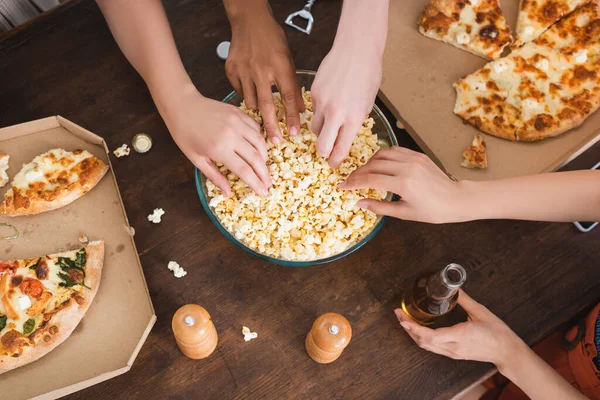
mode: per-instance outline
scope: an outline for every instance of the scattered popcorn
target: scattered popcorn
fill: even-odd
[[[178,263],[174,261],[170,261],[168,264],[168,269],[172,271],[173,271],[175,277],[178,278],[184,277],[187,273]]]
[[[217,165],[229,181],[232,189],[232,197],[225,197],[212,182],[207,181],[209,204],[224,228],[249,247],[267,256],[300,261],[308,261],[332,256],[343,251],[366,235],[377,222],[377,217],[373,212],[356,208],[357,201],[364,198],[385,199],[387,192],[369,189],[353,190],[343,190],[338,187],[355,169],[365,164],[379,149],[377,135],[372,132],[373,118],[366,117],[360,130],[354,140],[348,158],[336,169],[332,169],[325,158],[318,155],[316,149],[317,136],[309,129],[313,116],[311,94],[303,89],[303,95],[306,111],[300,115],[301,129],[298,135],[290,136],[285,123],[285,113],[280,94],[273,94],[280,128],[283,133],[283,140],[277,145],[268,142],[268,159],[267,164],[273,184],[268,196],[264,197],[258,196],[242,181],[221,164]],[[262,117],[259,111],[248,109],[243,102],[240,109],[262,124]]]
[[[85,234],[81,233],[79,237],[79,240],[82,244],[87,245],[89,243],[89,239],[88,238]]]
[[[244,340],[247,342],[258,337],[258,333],[256,332],[251,332],[251,331],[248,327],[244,326],[242,328],[242,332],[244,336]]]
[[[117,158],[120,158],[124,156],[128,156],[130,153],[130,149],[127,144],[123,144],[123,145],[114,150],[114,152],[113,152]]]
[[[149,215],[147,217],[150,222],[157,224],[161,222],[161,218],[165,213],[165,211],[161,208],[158,208],[154,209],[153,213]]]

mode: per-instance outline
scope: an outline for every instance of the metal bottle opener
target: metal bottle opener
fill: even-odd
[[[285,21],[286,25],[294,28],[306,34],[310,34],[312,30],[314,19],[310,11],[312,7],[316,0],[308,0],[305,6],[300,10],[291,14],[287,17]],[[293,21],[296,17],[306,20],[308,23],[306,28],[303,28],[297,25],[295,25]]]

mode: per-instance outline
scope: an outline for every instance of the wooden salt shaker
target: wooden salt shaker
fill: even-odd
[[[202,359],[207,357],[215,350],[218,340],[217,332],[209,314],[203,307],[193,304],[189,304],[183,306],[177,310],[172,320],[172,327],[176,340],[178,346],[185,356],[194,359]]]
[[[322,364],[330,363],[334,361],[338,358],[349,343],[352,335],[352,331],[349,321],[343,316],[336,313],[326,313],[319,317],[314,323],[311,330],[308,334],[305,343],[306,349],[310,357],[315,361]]]

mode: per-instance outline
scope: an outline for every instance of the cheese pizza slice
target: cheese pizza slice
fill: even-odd
[[[520,7],[515,36],[516,36],[513,48],[519,47],[526,43],[536,39],[551,26],[559,20],[581,6],[591,1],[589,0],[521,0]]]
[[[419,31],[425,36],[442,41],[485,58],[494,60],[500,58],[505,48],[512,43],[512,36],[502,11],[497,0],[431,0],[424,10],[419,22]]]
[[[5,193],[4,200],[0,205],[0,215],[11,216],[20,216],[33,215],[48,211],[57,209],[73,202],[95,187],[108,170],[108,166],[98,158],[86,150],[78,150],[71,152],[61,149],[54,149],[36,157],[29,163],[24,165],[11,182],[12,187]]]
[[[594,1],[581,7],[554,25],[537,39],[512,52],[510,56],[490,63],[480,70],[456,82],[457,99],[454,112],[486,133],[512,140],[535,141],[559,135],[583,123],[600,105],[600,2]]]
[[[100,282],[104,258],[104,242],[97,241],[77,250],[26,259],[10,261],[0,261],[0,374],[39,359],[67,339],[86,313],[97,292]]]

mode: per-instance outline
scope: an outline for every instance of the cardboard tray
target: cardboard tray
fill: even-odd
[[[461,119],[453,113],[456,96],[453,83],[459,79],[483,67],[488,61],[442,42],[427,38],[418,32],[418,19],[429,0],[417,0],[405,1],[395,0],[390,3],[388,40],[383,65],[383,79],[380,95],[388,107],[400,121],[419,146],[450,175],[458,179],[485,180],[547,172],[558,169],[576,157],[600,139],[600,112],[596,112],[581,126],[557,138],[531,143],[513,142],[484,134],[488,149],[488,170],[471,170],[461,167],[462,153],[479,131],[470,125],[465,125]],[[513,31],[516,23],[519,0],[500,0],[501,6]]]
[[[156,318],[112,168],[94,189],[73,203],[63,208],[31,217],[0,218],[0,222],[10,222],[20,230],[20,236],[16,240],[0,241],[0,258],[6,260],[32,257],[80,247],[79,236],[82,232],[91,240],[105,240],[105,260],[99,290],[86,315],[72,334],[66,341],[40,360],[0,376],[0,399],[54,399],[119,375],[129,370],[155,322]],[[58,116],[0,129],[0,151],[10,154],[10,166],[8,173],[11,179],[20,169],[21,165],[52,148],[63,148],[67,150],[86,149],[110,165],[107,147],[102,138]],[[7,186],[0,190],[1,196],[11,185]]]

